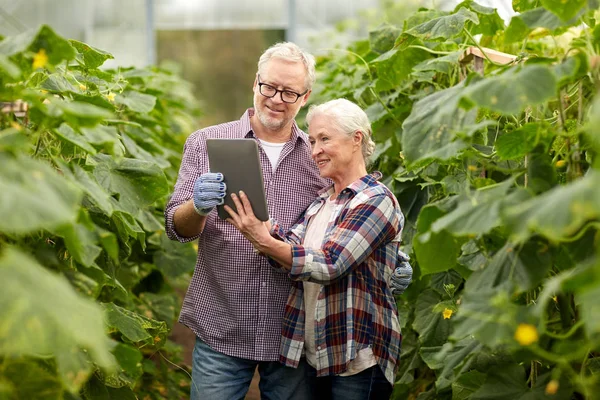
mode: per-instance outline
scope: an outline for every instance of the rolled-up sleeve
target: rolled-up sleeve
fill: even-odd
[[[174,191],[165,208],[165,230],[167,235],[170,239],[182,242],[189,242],[197,239],[199,235],[188,237],[183,237],[179,235],[175,229],[174,222],[174,213],[180,205],[192,199],[194,184],[197,178],[202,174],[208,172],[208,162],[206,152],[205,143],[199,130],[188,137],[184,146],[184,152],[177,180]]]
[[[292,266],[290,274],[290,278],[294,280],[305,280],[325,285],[343,277],[367,259],[379,246],[395,239],[401,228],[401,215],[392,198],[385,194],[370,197],[350,208],[341,223],[334,227],[328,239],[321,249],[308,248],[298,244],[292,244]]]

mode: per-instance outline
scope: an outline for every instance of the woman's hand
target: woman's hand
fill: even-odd
[[[233,201],[237,209],[237,213],[230,207],[226,205],[224,207],[231,217],[226,220],[237,228],[252,244],[255,249],[259,252],[265,252],[270,242],[276,240],[270,236],[270,226],[269,222],[263,222],[256,218],[253,212],[252,207],[246,195],[240,190],[239,196],[233,193],[231,195]]]

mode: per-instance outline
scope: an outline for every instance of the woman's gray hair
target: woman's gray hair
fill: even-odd
[[[329,117],[331,122],[341,131],[351,136],[359,130],[362,134],[362,154],[366,163],[368,164],[368,159],[373,153],[375,148],[375,144],[372,139],[372,134],[371,125],[367,115],[358,105],[346,99],[340,98],[323,103],[319,105],[312,105],[309,110],[305,120],[309,126],[314,116],[323,115]]]
[[[289,42],[280,42],[268,48],[260,57],[258,63],[258,69],[259,75],[264,65],[272,58],[279,58],[293,62],[302,62],[307,72],[305,83],[305,90],[311,90],[316,80],[315,65],[315,59],[313,55],[302,50],[300,47],[293,43]]]

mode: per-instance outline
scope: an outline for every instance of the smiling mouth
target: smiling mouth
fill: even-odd
[[[327,160],[321,160],[316,162],[318,166],[322,166],[326,164],[329,161]]]

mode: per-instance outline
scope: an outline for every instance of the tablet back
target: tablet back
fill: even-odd
[[[238,194],[240,190],[244,191],[250,201],[255,215],[260,221],[267,221],[269,217],[260,162],[257,142],[252,139],[207,139],[207,149],[209,160],[210,172],[222,172],[227,188],[227,193],[224,204],[229,205],[233,210],[237,210],[231,198],[231,193]],[[229,215],[222,205],[217,207],[218,214],[221,219],[228,219]]]

